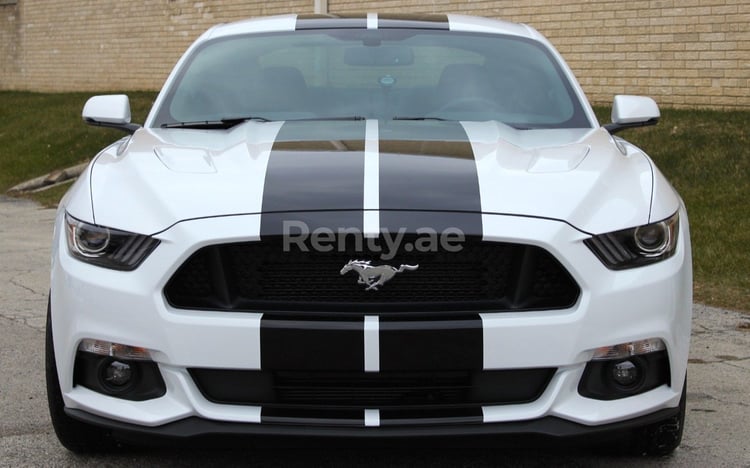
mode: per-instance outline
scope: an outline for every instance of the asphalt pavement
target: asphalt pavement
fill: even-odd
[[[688,382],[686,427],[682,445],[671,457],[647,458],[615,456],[583,448],[544,444],[540,447],[535,439],[527,438],[497,441],[446,441],[414,448],[409,440],[397,445],[352,446],[342,443],[320,445],[314,441],[261,441],[251,446],[246,442],[218,447],[186,445],[168,448],[129,450],[109,456],[77,456],[66,451],[57,441],[48,416],[44,380],[44,330],[49,274],[49,251],[55,210],[42,209],[32,202],[0,197],[0,416],[0,466],[181,466],[252,465],[262,467],[309,467],[313,466],[358,467],[394,466],[413,467],[565,466],[572,467],[599,466],[750,467],[750,315],[695,304]]]

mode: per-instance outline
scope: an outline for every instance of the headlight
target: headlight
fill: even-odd
[[[679,215],[676,213],[669,218],[655,223],[605,234],[598,235],[584,241],[585,243],[608,268],[617,270],[637,267],[657,262],[671,257],[676,249],[679,224]]]
[[[84,262],[107,268],[119,270],[134,270],[150,254],[159,243],[157,239],[147,236],[113,229],[86,223],[75,218],[66,213],[66,235],[69,252],[75,257]]]

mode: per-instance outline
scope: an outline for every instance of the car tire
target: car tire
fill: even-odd
[[[633,439],[633,452],[638,455],[661,456],[669,455],[680,445],[683,434],[686,409],[686,392],[687,384],[685,380],[679,406],[679,412],[675,415],[658,422],[639,429],[635,431]]]
[[[53,427],[60,442],[65,448],[75,453],[95,453],[108,452],[117,448],[117,444],[109,431],[81,422],[70,417],[64,411],[64,403],[57,371],[53,342],[51,318],[51,308],[48,300],[46,328],[45,359],[45,367],[48,405]]]

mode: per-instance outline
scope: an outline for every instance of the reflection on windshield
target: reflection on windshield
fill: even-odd
[[[261,116],[268,120],[340,119],[344,116],[373,119],[499,121],[516,128],[584,128],[590,126],[576,95],[560,67],[546,47],[534,41],[509,36],[426,30],[384,30],[340,29],[290,32],[222,38],[204,44],[186,61],[157,115],[156,126],[184,123],[226,121],[228,116]]]

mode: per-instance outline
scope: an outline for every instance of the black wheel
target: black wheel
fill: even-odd
[[[52,336],[51,315],[51,308],[48,301],[48,306],[46,326],[45,366],[48,404],[53,427],[60,442],[66,449],[76,453],[87,453],[112,451],[117,445],[110,432],[100,428],[83,423],[68,416],[64,411],[64,403],[57,372]]]
[[[686,408],[686,391],[687,385],[685,381],[679,406],[679,413],[669,418],[637,430],[634,434],[633,443],[634,453],[641,455],[662,456],[669,455],[680,445],[683,433]]]

